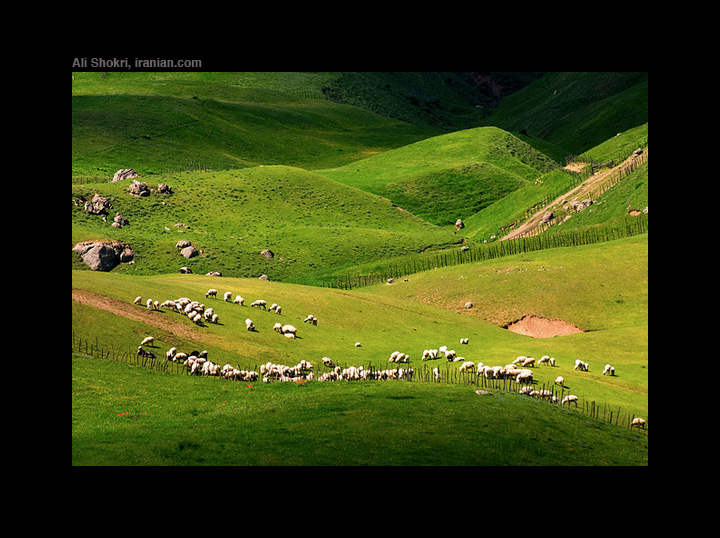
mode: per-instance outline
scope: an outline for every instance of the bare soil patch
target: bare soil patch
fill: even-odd
[[[506,328],[512,332],[537,338],[547,338],[584,332],[581,329],[566,321],[558,319],[549,319],[536,316],[526,316],[515,322],[510,324]]]
[[[199,332],[195,327],[190,327],[178,319],[169,318],[165,312],[150,310],[143,306],[131,304],[90,291],[72,288],[72,300],[77,302],[107,311],[128,318],[146,323],[156,328],[167,331],[184,339],[191,339],[198,336]]]

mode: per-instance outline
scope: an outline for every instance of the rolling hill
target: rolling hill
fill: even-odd
[[[598,242],[523,251],[523,243],[497,242],[503,227],[542,209],[543,201],[576,185],[582,174],[561,168],[566,155],[575,154],[575,165],[603,169],[647,143],[647,73],[129,73],[73,73],[72,241],[120,240],[132,245],[135,258],[106,272],[92,271],[72,252],[73,465],[410,465],[647,466],[647,432],[627,428],[631,417],[648,417],[648,234],[604,236],[602,230],[631,221],[648,199],[647,161],[595,200],[592,206],[543,234],[600,233]],[[311,361],[317,375],[328,371],[320,359],[328,356],[341,367],[387,368],[393,350],[409,354],[413,381],[245,382],[189,375],[183,365],[146,368],[136,361],[138,342],[150,334],[159,366],[171,346],[181,351],[206,350],[210,361],[258,371],[267,361],[288,365]],[[579,396],[578,409],[517,393],[507,382],[487,386],[492,396],[476,394],[484,378],[459,372],[462,361],[504,366],[519,356],[554,356],[557,366],[534,365],[534,388]],[[532,316],[574,324],[581,332],[548,338],[528,336],[506,329],[512,322]],[[147,309],[145,299],[161,301],[187,296],[215,309],[219,323],[196,322],[166,307]],[[395,261],[409,268],[406,278],[368,280],[351,289],[321,287],[345,275],[364,275]],[[140,198],[127,193],[131,180],[110,183],[114,171],[132,166],[153,192]],[[453,347],[464,361],[421,360],[424,349]],[[83,205],[97,193],[112,202],[106,218],[86,212]],[[513,245],[495,258],[462,258],[461,249],[494,248]],[[259,298],[283,306],[281,315],[248,306]],[[279,322],[297,327],[297,339],[285,338],[272,329]],[[200,255],[184,259],[176,243],[188,239]],[[225,291],[245,298],[243,306],[221,300]],[[110,225],[116,211],[130,221],[120,228]],[[434,266],[422,263],[429,256],[451,261]],[[589,372],[574,369],[575,360],[588,361]],[[615,365],[616,376],[602,375],[606,363]],[[219,290],[218,299],[204,297],[209,287]],[[161,182],[171,186],[171,195],[158,192]],[[452,226],[459,217],[466,223],[461,231]],[[247,331],[245,319],[252,319],[257,330]],[[193,274],[179,274],[180,266],[190,267]],[[318,325],[302,322],[311,313]]]

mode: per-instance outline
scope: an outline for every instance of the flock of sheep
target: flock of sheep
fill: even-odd
[[[167,359],[187,366],[189,375],[216,376],[237,381],[255,381],[262,376],[262,382],[281,381],[315,381],[411,379],[414,372],[413,368],[392,368],[380,370],[351,366],[345,368],[335,365],[329,357],[322,357],[321,362],[327,371],[319,375],[315,374],[313,365],[304,359],[294,366],[290,366],[268,362],[260,366],[260,372],[243,370],[226,364],[222,367],[207,359],[207,351],[188,354],[179,352],[174,346],[166,354]],[[449,362],[461,362],[459,372],[475,373],[489,379],[511,379],[522,386],[519,393],[557,403],[558,399],[550,390],[537,390],[533,388],[533,367],[543,364],[556,367],[556,358],[545,355],[537,359],[521,355],[508,364],[491,366],[469,361],[444,345],[434,349],[424,349],[421,361],[433,360],[445,358]],[[148,309],[168,308],[185,315],[196,324],[206,321],[217,323],[218,317],[213,308],[205,308],[204,304],[185,297],[160,303],[149,298],[145,304]],[[297,329],[290,324],[274,323],[273,330],[291,339],[296,338]],[[268,308],[265,300],[259,299],[249,306],[281,314],[282,308],[274,303]],[[395,350],[388,359],[388,363],[409,363],[410,355]],[[238,294],[232,300],[232,292],[224,292],[223,301],[244,306],[244,299]],[[153,356],[151,352],[144,350],[141,346],[152,345],[155,339],[151,336],[144,339],[138,348],[138,355]],[[561,400],[561,405],[574,403],[577,408],[578,397],[570,393]],[[578,359],[573,366],[575,370],[587,372],[589,367],[588,363]],[[602,371],[603,375],[615,376],[615,368],[607,363]],[[645,420],[636,417],[630,425],[645,428]],[[205,298],[217,298],[218,291],[213,288],[206,291]],[[442,376],[439,368],[435,367],[432,371],[434,381],[440,381]],[[309,314],[302,322],[317,325],[318,319]],[[245,319],[246,329],[250,331],[256,330],[252,319]],[[553,383],[564,388],[565,379],[559,375]],[[469,344],[469,338],[460,338],[460,346]],[[142,299],[139,295],[133,303],[140,304]],[[360,341],[354,345],[360,347]]]

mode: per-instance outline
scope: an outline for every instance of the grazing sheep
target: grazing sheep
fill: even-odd
[[[149,345],[154,347],[153,343],[154,341],[154,337],[150,336],[144,338],[141,343],[140,345],[142,346],[145,345]]]
[[[215,324],[219,323],[218,322],[219,317],[218,314],[213,314],[211,319],[210,321]]]
[[[533,379],[533,372],[530,370],[522,370],[516,377],[516,383],[520,384],[521,383],[532,383]]]
[[[335,365],[331,359],[327,357],[323,357],[321,360],[326,367],[333,368],[335,367]]]
[[[579,359],[578,358],[575,362],[574,370],[584,371],[588,371],[589,367],[588,363],[584,362]]]
[[[631,427],[636,426],[644,429],[646,424],[646,421],[639,417],[635,417],[631,422]]]
[[[246,328],[249,331],[254,331],[256,330],[252,320],[248,319],[245,320]]]
[[[177,348],[175,347],[171,347],[166,353],[166,359],[169,360],[174,360],[175,356],[177,352]]]
[[[437,381],[439,381],[441,377],[440,373],[438,368],[437,367],[432,370],[434,380]]]
[[[280,323],[275,323],[273,327],[273,330],[278,332],[282,333],[282,324]]]
[[[317,325],[317,318],[316,318],[311,314],[310,314],[302,321],[305,323],[312,323],[313,325]]]
[[[243,299],[240,295],[236,295],[235,299],[233,300],[233,304],[238,304],[241,306],[245,305],[244,304],[244,297]]]
[[[456,356],[456,351],[454,350],[447,350],[446,348],[445,354],[446,358],[448,361],[452,361]]]
[[[554,384],[556,384],[562,386],[564,385],[564,378],[561,376],[559,376],[555,379]]]
[[[253,307],[262,308],[263,310],[267,310],[266,303],[266,301],[265,301],[261,299],[255,301],[249,306]]]
[[[524,359],[521,364],[522,367],[534,366],[535,362],[535,359],[531,357],[528,357]]]
[[[578,397],[574,395],[569,395],[565,397],[564,397],[561,403],[562,406],[566,403],[574,402],[575,403],[575,407],[577,407],[577,405]]]
[[[202,321],[202,316],[200,313],[196,313],[192,319],[193,323],[200,325]]]
[[[294,326],[288,324],[282,326],[280,331],[285,337],[293,339],[296,338],[296,334],[297,330]]]
[[[213,288],[208,290],[205,295],[206,298],[211,297],[216,298],[218,291],[218,290]]]
[[[142,298],[140,297],[142,296],[137,296],[134,301],[134,304],[138,304],[140,303]]]
[[[146,301],[146,305],[148,310],[152,309],[153,302],[151,298],[150,298]]]
[[[553,367],[555,366],[555,359],[554,357],[550,357],[549,362],[550,366]]]
[[[361,343],[359,342],[357,342],[353,345],[355,345],[355,347],[361,347]]]
[[[466,371],[475,371],[475,363],[471,361],[466,361],[459,367],[459,371],[463,372]]]
[[[547,362],[549,362],[550,357],[548,356],[550,355],[544,355],[537,361],[538,366]]]
[[[461,338],[460,340],[460,344],[463,345],[463,344],[467,344],[469,343],[469,339],[467,338]]]
[[[231,301],[232,293],[229,291],[228,291],[224,293],[223,300],[227,302],[229,302]]]
[[[523,356],[519,356],[514,360],[513,360],[512,364],[517,364],[522,362],[528,358],[529,357]]]
[[[607,375],[614,376],[615,369],[610,364],[606,364],[602,373],[604,374],[602,375]]]

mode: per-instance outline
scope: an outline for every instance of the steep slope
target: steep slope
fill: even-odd
[[[498,108],[482,121],[483,125],[494,125],[512,132],[522,133],[564,148],[566,154],[579,154],[621,132],[637,126],[648,121],[648,72],[565,72],[561,73],[547,73],[526,87],[502,99]]]
[[[389,198],[393,203],[430,222],[440,225],[454,224],[458,218],[465,218],[522,186],[537,179],[540,175],[557,166],[553,161],[516,137],[498,128],[485,127],[460,131],[430,138],[337,168],[317,171],[336,181]]]

